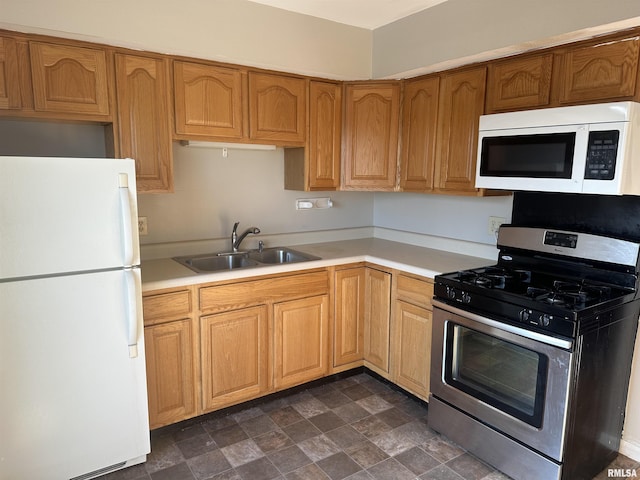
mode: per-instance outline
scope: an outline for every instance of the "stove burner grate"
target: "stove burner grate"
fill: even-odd
[[[531,272],[526,270],[514,270],[498,267],[487,267],[482,269],[460,271],[457,275],[457,279],[463,282],[469,283],[481,287],[495,289],[504,289],[508,286],[516,284],[529,283],[531,279]]]
[[[528,287],[526,294],[530,297],[537,301],[557,306],[570,307],[580,306],[595,300],[602,300],[610,298],[611,288],[603,285],[586,284],[583,282],[575,282],[554,280],[552,288],[546,288]]]

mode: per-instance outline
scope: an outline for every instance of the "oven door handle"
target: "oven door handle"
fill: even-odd
[[[536,341],[564,349],[569,350],[573,347],[573,340],[559,338],[525,329],[506,323],[494,320],[453,306],[433,298],[432,302],[432,306],[459,316],[470,319],[485,325],[505,331]]]

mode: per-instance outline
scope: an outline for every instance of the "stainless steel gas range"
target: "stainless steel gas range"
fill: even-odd
[[[640,243],[605,236],[554,229],[512,226],[501,226],[498,239],[499,257],[497,264],[477,269],[440,275],[435,277],[429,426],[517,480],[591,479],[615,458],[621,437],[634,344],[640,310],[638,291]]]

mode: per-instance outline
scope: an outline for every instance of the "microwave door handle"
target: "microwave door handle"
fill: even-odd
[[[576,139],[574,147],[572,175],[572,182],[581,186],[584,179],[586,164],[586,156],[588,152],[588,148],[589,130],[588,125],[579,125],[576,130]]]

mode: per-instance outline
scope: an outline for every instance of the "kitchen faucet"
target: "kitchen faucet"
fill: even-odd
[[[238,252],[239,247],[244,238],[249,234],[260,234],[260,229],[256,227],[249,227],[238,237],[237,230],[239,223],[240,222],[236,222],[233,227],[231,238],[231,244],[233,252]]]

